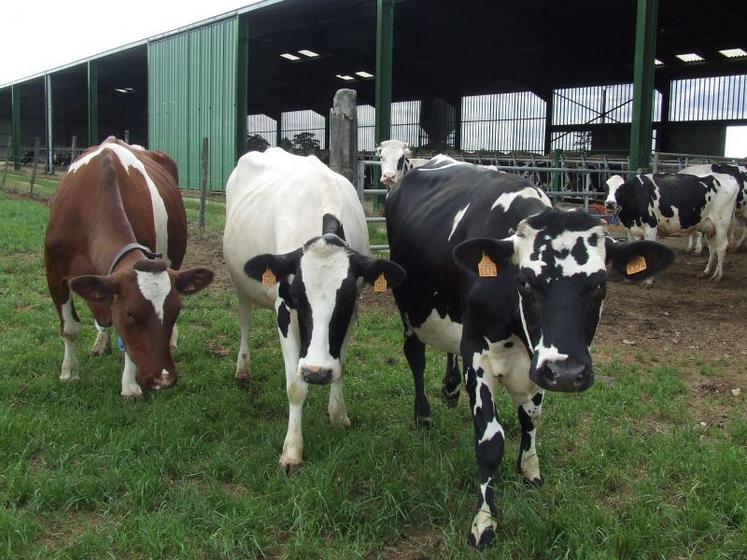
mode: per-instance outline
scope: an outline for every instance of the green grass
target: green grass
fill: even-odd
[[[312,388],[304,410],[305,467],[290,480],[277,472],[277,463],[286,427],[286,401],[281,357],[271,312],[257,312],[251,341],[255,386],[249,393],[238,390],[232,380],[239,331],[234,294],[212,288],[185,301],[180,321],[179,384],[174,389],[138,402],[122,402],[118,396],[122,362],[121,354],[95,359],[86,354],[95,337],[90,312],[79,304],[84,327],[80,339],[81,381],[62,385],[57,378],[63,353],[57,319],[46,290],[40,253],[48,209],[45,204],[0,195],[0,558],[158,558],[199,559],[276,558],[476,558],[465,542],[475,503],[475,468],[470,417],[464,399],[451,411],[436,398],[444,361],[437,353],[428,354],[428,389],[432,399],[434,429],[420,432],[412,428],[412,382],[401,352],[401,326],[393,311],[385,305],[363,308],[350,348],[345,394],[353,426],[347,430],[330,428],[326,415],[326,389]],[[600,382],[581,397],[549,395],[537,433],[545,487],[528,489],[513,468],[520,431],[511,401],[501,392],[498,403],[508,440],[496,495],[500,511],[497,546],[484,554],[485,558],[696,559],[747,558],[747,423],[744,409],[735,408],[724,426],[703,429],[690,416],[688,387],[664,357],[654,368],[597,362],[597,372],[617,379],[613,387]],[[208,230],[220,231],[223,206],[212,202],[207,211]],[[194,222],[196,202],[188,200],[189,219]]]

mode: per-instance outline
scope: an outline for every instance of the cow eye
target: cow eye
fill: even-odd
[[[598,282],[598,283],[594,285],[592,289],[592,293],[596,296],[601,296],[605,295],[606,291],[606,282]]]
[[[526,278],[519,278],[517,283],[519,291],[522,295],[531,295],[533,291],[533,288]]]
[[[134,315],[131,312],[127,311],[126,313],[125,311],[125,320],[126,324],[130,325],[134,325],[136,323],[136,319]]]

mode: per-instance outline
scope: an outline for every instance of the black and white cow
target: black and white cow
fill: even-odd
[[[406,174],[414,168],[421,166],[428,162],[428,159],[418,158],[412,158],[412,152],[408,143],[394,139],[383,141],[376,147],[375,154],[380,160],[381,164],[381,176],[380,181],[388,189],[393,189]]]
[[[563,211],[552,208],[546,195],[525,179],[441,157],[409,173],[387,199],[386,216],[392,259],[408,271],[405,282],[393,290],[405,327],[404,351],[415,380],[415,415],[426,416],[430,410],[424,390],[425,344],[462,356],[465,380],[474,422],[474,440],[480,483],[477,511],[470,530],[469,543],[481,548],[494,538],[496,510],[493,486],[504,448],[504,435],[493,401],[498,382],[504,385],[517,405],[521,429],[521,446],[517,464],[525,479],[536,484],[542,483],[535,445],[535,421],[540,414],[544,390],[583,391],[593,383],[592,361],[589,351],[605,298],[608,262],[631,279],[640,280],[660,271],[673,261],[673,252],[666,247],[650,241],[617,244],[606,238],[604,222],[581,211]],[[639,264],[629,275],[626,267],[630,262]]]
[[[302,410],[309,384],[331,385],[328,412],[332,424],[350,426],[343,397],[343,372],[347,345],[356,313],[358,292],[364,280],[372,284],[382,275],[389,287],[400,285],[406,275],[401,267],[388,261],[369,257],[369,237],[364,211],[353,187],[343,176],[333,172],[314,156],[304,157],[289,154],[278,147],[262,152],[251,152],[241,157],[227,184],[227,217],[224,235],[224,256],[239,298],[241,338],[236,370],[237,383],[247,383],[251,372],[248,340],[253,306],[275,309],[284,362],[290,419],[279,465],[289,474],[301,466],[303,453]]]
[[[731,175],[713,173],[702,177],[686,174],[656,174],[636,175],[626,180],[617,174],[607,180],[608,192],[605,204],[607,210],[617,212],[620,222],[627,228],[629,239],[640,238],[654,240],[659,233],[665,236],[675,233],[703,232],[707,237],[710,255],[703,275],[716,282],[722,277],[724,256],[728,243],[728,229],[734,213],[738,190],[737,182]]]
[[[733,177],[736,181],[738,185],[738,191],[735,209],[734,218],[732,222],[732,231],[736,231],[736,225],[741,226],[742,230],[740,238],[735,244],[735,251],[741,248],[747,238],[747,167],[741,166],[718,163],[719,164],[704,164],[688,166],[680,171],[680,173],[702,176],[717,174],[728,175]]]

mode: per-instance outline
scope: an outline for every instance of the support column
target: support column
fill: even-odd
[[[552,135],[553,127],[552,129],[554,104],[554,95],[552,89],[545,99],[546,107],[544,137],[544,151],[545,155],[549,154],[552,148]]]
[[[377,0],[377,20],[375,98],[375,143],[389,139],[391,132],[392,71],[393,35],[394,0]]]
[[[87,61],[87,71],[88,109],[87,113],[88,117],[88,147],[99,144],[98,115],[98,73],[96,61]]]
[[[328,146],[330,157],[330,168],[334,171],[341,174],[355,186],[357,181],[358,137],[357,106],[357,92],[352,89],[340,89],[335,94],[332,108],[327,122],[331,142]]]
[[[276,127],[276,146],[281,148],[282,138],[282,113],[278,113],[276,117],[275,117],[277,129]]]
[[[238,49],[236,78],[237,80],[237,98],[236,107],[237,115],[236,138],[236,160],[246,152],[247,138],[248,89],[248,48],[249,44],[248,31],[248,23],[239,19]]]
[[[462,99],[460,96],[453,99],[452,101],[455,113],[454,114],[454,149],[458,151],[462,151]]]
[[[21,103],[20,92],[20,84],[11,85],[11,99],[12,107],[11,111],[12,115],[12,154],[15,170],[20,170],[21,166],[21,128],[20,107]]]
[[[50,74],[46,74],[44,77],[45,101],[45,116],[46,132],[47,154],[47,171],[50,175],[54,173],[54,155],[53,132],[53,109],[52,100],[53,96],[52,85],[52,78]]]
[[[656,47],[656,36],[658,12],[658,0],[638,0],[637,7],[634,70],[634,90],[629,163],[631,170],[636,170],[649,167],[650,161],[652,130],[652,113],[655,51]]]
[[[661,107],[661,116],[657,130],[656,151],[663,152],[669,151],[669,115],[670,107],[671,85],[671,81],[668,77],[658,82],[657,89],[661,94],[662,98]]]

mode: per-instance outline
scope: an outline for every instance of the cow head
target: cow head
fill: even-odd
[[[127,353],[137,367],[136,379],[141,388],[153,391],[173,386],[178,376],[170,349],[170,341],[174,325],[181,308],[181,295],[189,295],[197,293],[212,282],[213,274],[209,269],[199,268],[176,271],[168,269],[165,261],[144,259],[135,263],[133,267],[119,271],[107,276],[86,275],[72,278],[69,285],[73,291],[95,305],[110,305],[113,324],[123,341]]]
[[[614,175],[606,181],[608,192],[605,201],[605,209],[609,212],[618,212],[622,203],[622,196],[621,198],[622,191],[620,187],[625,184],[625,180],[619,175]]]
[[[529,374],[532,381],[544,389],[569,392],[586,390],[593,382],[592,362],[589,350],[599,320],[606,291],[607,275],[606,264],[610,263],[628,279],[641,281],[663,270],[673,262],[674,254],[669,248],[651,241],[616,243],[606,237],[604,222],[584,212],[549,209],[521,221],[514,236],[501,240],[477,238],[464,241],[454,249],[454,259],[461,269],[472,275],[476,274],[480,260],[486,255],[497,264],[498,274],[506,274],[518,295],[518,308],[525,335],[533,355]]]
[[[337,234],[328,233],[310,240],[302,247],[292,252],[279,255],[263,254],[249,260],[243,269],[250,278],[260,282],[269,269],[279,285],[276,304],[278,325],[282,336],[297,338],[299,350],[298,376],[308,383],[323,385],[339,380],[342,374],[341,363],[343,361],[349,328],[355,312],[360,279],[372,284],[383,274],[389,288],[397,287],[405,280],[405,272],[400,266],[387,260],[370,258],[353,250]]]
[[[412,155],[409,144],[398,140],[387,140],[380,143],[375,152],[381,163],[381,181],[389,190],[401,180],[405,172],[406,162]]]

